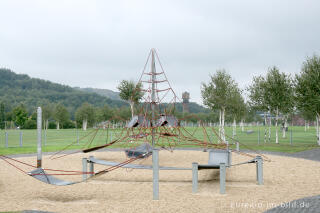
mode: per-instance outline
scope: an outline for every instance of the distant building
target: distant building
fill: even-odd
[[[182,96],[183,104],[182,102],[183,108],[183,113],[189,112],[189,105],[190,93],[186,92],[184,92],[183,94],[182,92]]]

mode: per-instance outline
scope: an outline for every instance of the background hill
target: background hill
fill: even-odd
[[[31,78],[27,75],[21,74],[17,74],[8,69],[0,69],[0,102],[4,102],[7,108],[12,108],[21,104],[25,105],[29,111],[33,111],[36,106],[40,106],[46,104],[54,104],[61,103],[73,114],[77,108],[81,106],[85,101],[95,106],[99,106],[108,105],[112,107],[116,107],[129,106],[126,102],[119,100],[109,98],[95,93],[78,90],[68,86],[55,83],[48,81],[35,78]]]
[[[81,91],[85,92],[94,93],[107,97],[113,100],[121,100],[121,98],[119,96],[119,92],[115,92],[111,90],[107,89],[91,88],[85,88],[75,87],[75,89]]]
[[[64,105],[73,116],[77,108],[81,106],[84,102],[88,102],[94,106],[99,107],[106,105],[117,108],[129,105],[120,99],[119,93],[111,90],[105,89],[72,87],[55,83],[45,80],[30,77],[24,74],[17,74],[10,70],[1,68],[0,71],[0,102],[5,103],[7,109],[9,110],[21,104],[23,104],[31,113],[38,106],[42,106],[46,104],[56,104],[60,103]],[[189,105],[190,113],[207,113],[209,110],[196,103],[192,102]],[[176,108],[178,112],[182,112],[182,103],[177,103]]]
[[[119,96],[119,92],[115,92],[111,90],[107,89],[89,88],[85,88],[75,87],[77,90],[86,92],[95,93],[109,98],[113,100],[121,100]],[[194,102],[190,102],[189,105],[189,109],[190,113],[209,113],[210,111],[210,110]],[[176,103],[176,109],[178,112],[182,112],[183,108],[182,107],[182,103]]]

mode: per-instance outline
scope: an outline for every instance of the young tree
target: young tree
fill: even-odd
[[[48,104],[44,105],[42,107],[42,118],[44,122],[44,129],[47,130],[48,128],[49,123],[49,119],[51,118],[53,114],[53,110],[52,105]]]
[[[14,122],[21,128],[23,128],[23,126],[28,118],[28,114],[26,108],[25,109],[24,105],[21,105],[13,109]]]
[[[82,106],[77,109],[76,114],[76,120],[78,121],[82,121],[82,126],[83,130],[87,130],[88,123],[89,121],[89,125],[91,125],[95,122],[96,118],[95,119],[96,115],[94,107],[90,104],[86,102],[87,103],[83,103]]]
[[[308,113],[312,113],[315,115],[316,119],[317,143],[320,145],[320,134],[319,130],[320,110],[320,57],[316,55],[312,57],[307,59],[303,64],[302,70],[299,75],[296,75],[295,82],[295,90],[297,103],[297,107],[302,111]]]
[[[243,124],[245,114],[246,114],[246,105],[243,98],[240,90],[236,89],[235,88],[233,95],[232,93],[232,98],[230,108],[229,110],[231,115],[232,115],[233,121],[233,137],[237,136],[236,135],[236,124],[237,120],[242,122],[240,123]],[[241,127],[243,128],[243,125]],[[243,131],[243,129],[241,130]]]
[[[142,90],[142,84],[140,83],[136,84],[136,83],[132,81],[122,80],[118,87],[118,89],[120,92],[119,96],[122,99],[129,102],[131,109],[131,115],[133,118],[134,114],[134,105],[139,103],[140,99],[142,98],[144,94]]]
[[[251,107],[252,108],[257,111],[262,111],[264,114],[264,143],[266,143],[267,139],[267,127],[266,129],[267,123],[267,113],[269,110],[269,108],[266,102],[265,81],[264,77],[260,76],[256,77],[254,77],[253,80],[252,84],[248,87],[249,95],[249,104]],[[269,125],[269,139],[271,135],[271,128]]]
[[[235,92],[239,88],[235,82],[229,74],[227,74],[225,70],[219,70],[212,76],[210,76],[210,81],[208,84],[202,83],[201,93],[203,99],[203,103],[212,110],[218,109],[220,113],[219,120],[220,124],[219,133],[222,140],[225,141],[225,130],[224,132],[225,115],[226,109],[230,109],[231,107]]]
[[[284,73],[280,73],[279,69],[277,67],[274,67],[270,68],[267,74],[265,85],[265,97],[266,103],[269,107],[272,112],[275,112],[276,116],[275,120],[276,132],[276,143],[278,144],[279,143],[278,134],[278,126],[279,114],[282,113],[284,114],[288,112],[288,109],[292,109],[293,105],[293,101],[292,103],[293,97],[293,92],[292,81],[290,77]]]
[[[101,121],[106,121],[110,120],[113,116],[113,110],[107,105],[105,105],[99,109],[98,116],[98,120]]]
[[[57,123],[57,130],[61,129],[60,128],[60,123],[62,126],[63,129],[63,124],[69,121],[70,117],[70,114],[66,108],[61,104],[57,104],[59,105],[56,105],[54,112],[54,117]]]

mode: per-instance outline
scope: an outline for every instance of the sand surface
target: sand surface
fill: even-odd
[[[256,178],[256,164],[249,164],[227,168],[226,195],[219,194],[219,172],[215,170],[199,170],[199,190],[198,194],[192,194],[192,178],[191,171],[160,171],[160,201],[152,201],[152,170],[146,170],[118,169],[85,182],[69,186],[54,186],[43,183],[21,172],[4,162],[0,160],[0,211],[37,210],[59,212],[184,212],[262,212],[281,203],[308,196],[320,195],[320,162],[287,157],[267,155],[271,162],[264,162],[264,185],[257,185]],[[191,162],[198,162],[205,165],[208,160],[208,153],[199,151],[160,151],[160,166],[172,166],[191,167]],[[82,166],[81,161],[82,157],[89,157],[89,154],[75,154],[68,157],[50,161],[49,156],[44,156],[44,168],[70,170],[81,170]],[[98,153],[89,153],[97,158],[120,162],[126,160],[124,152],[96,152]],[[250,158],[233,153],[232,158],[233,164],[249,160]],[[65,180],[81,180],[81,175],[75,176],[56,176]],[[35,157],[26,157],[17,159],[30,163],[35,164]],[[151,165],[151,158],[135,162],[141,164]],[[108,167],[96,165],[95,172]],[[29,167],[18,165],[24,170],[31,171]]]

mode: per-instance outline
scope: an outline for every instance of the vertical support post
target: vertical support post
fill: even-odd
[[[87,179],[87,158],[82,158],[82,169],[83,173],[82,177],[83,181]]]
[[[92,177],[94,173],[94,163],[90,161],[89,164],[89,173],[90,171],[89,177]],[[94,157],[92,155],[91,157],[90,155],[89,160]]]
[[[110,133],[110,142],[112,142],[112,130]]]
[[[20,132],[19,143],[20,147],[24,146],[23,145],[23,134],[21,130]]]
[[[236,151],[239,151],[240,150],[239,146],[239,142],[236,142]]]
[[[220,194],[225,194],[226,182],[226,167],[225,163],[220,163]]]
[[[258,185],[263,185],[263,160],[261,156],[257,156],[256,159],[257,160],[256,163],[257,173],[257,177]]]
[[[5,132],[5,147],[8,148],[8,132]]]
[[[152,115],[152,144],[153,152],[152,156],[153,166],[153,200],[159,200],[159,154],[159,150],[155,149],[155,115],[156,95],[156,79],[155,54],[155,50],[151,48],[151,55],[152,55],[151,59],[151,63],[152,83],[151,105]]]
[[[194,162],[192,164],[192,193],[197,193],[198,191],[198,163]]]
[[[159,200],[159,150],[157,149],[153,149],[152,159],[153,161],[153,200]]]
[[[37,168],[41,168],[42,164],[42,111],[41,107],[38,107],[37,110]]]

